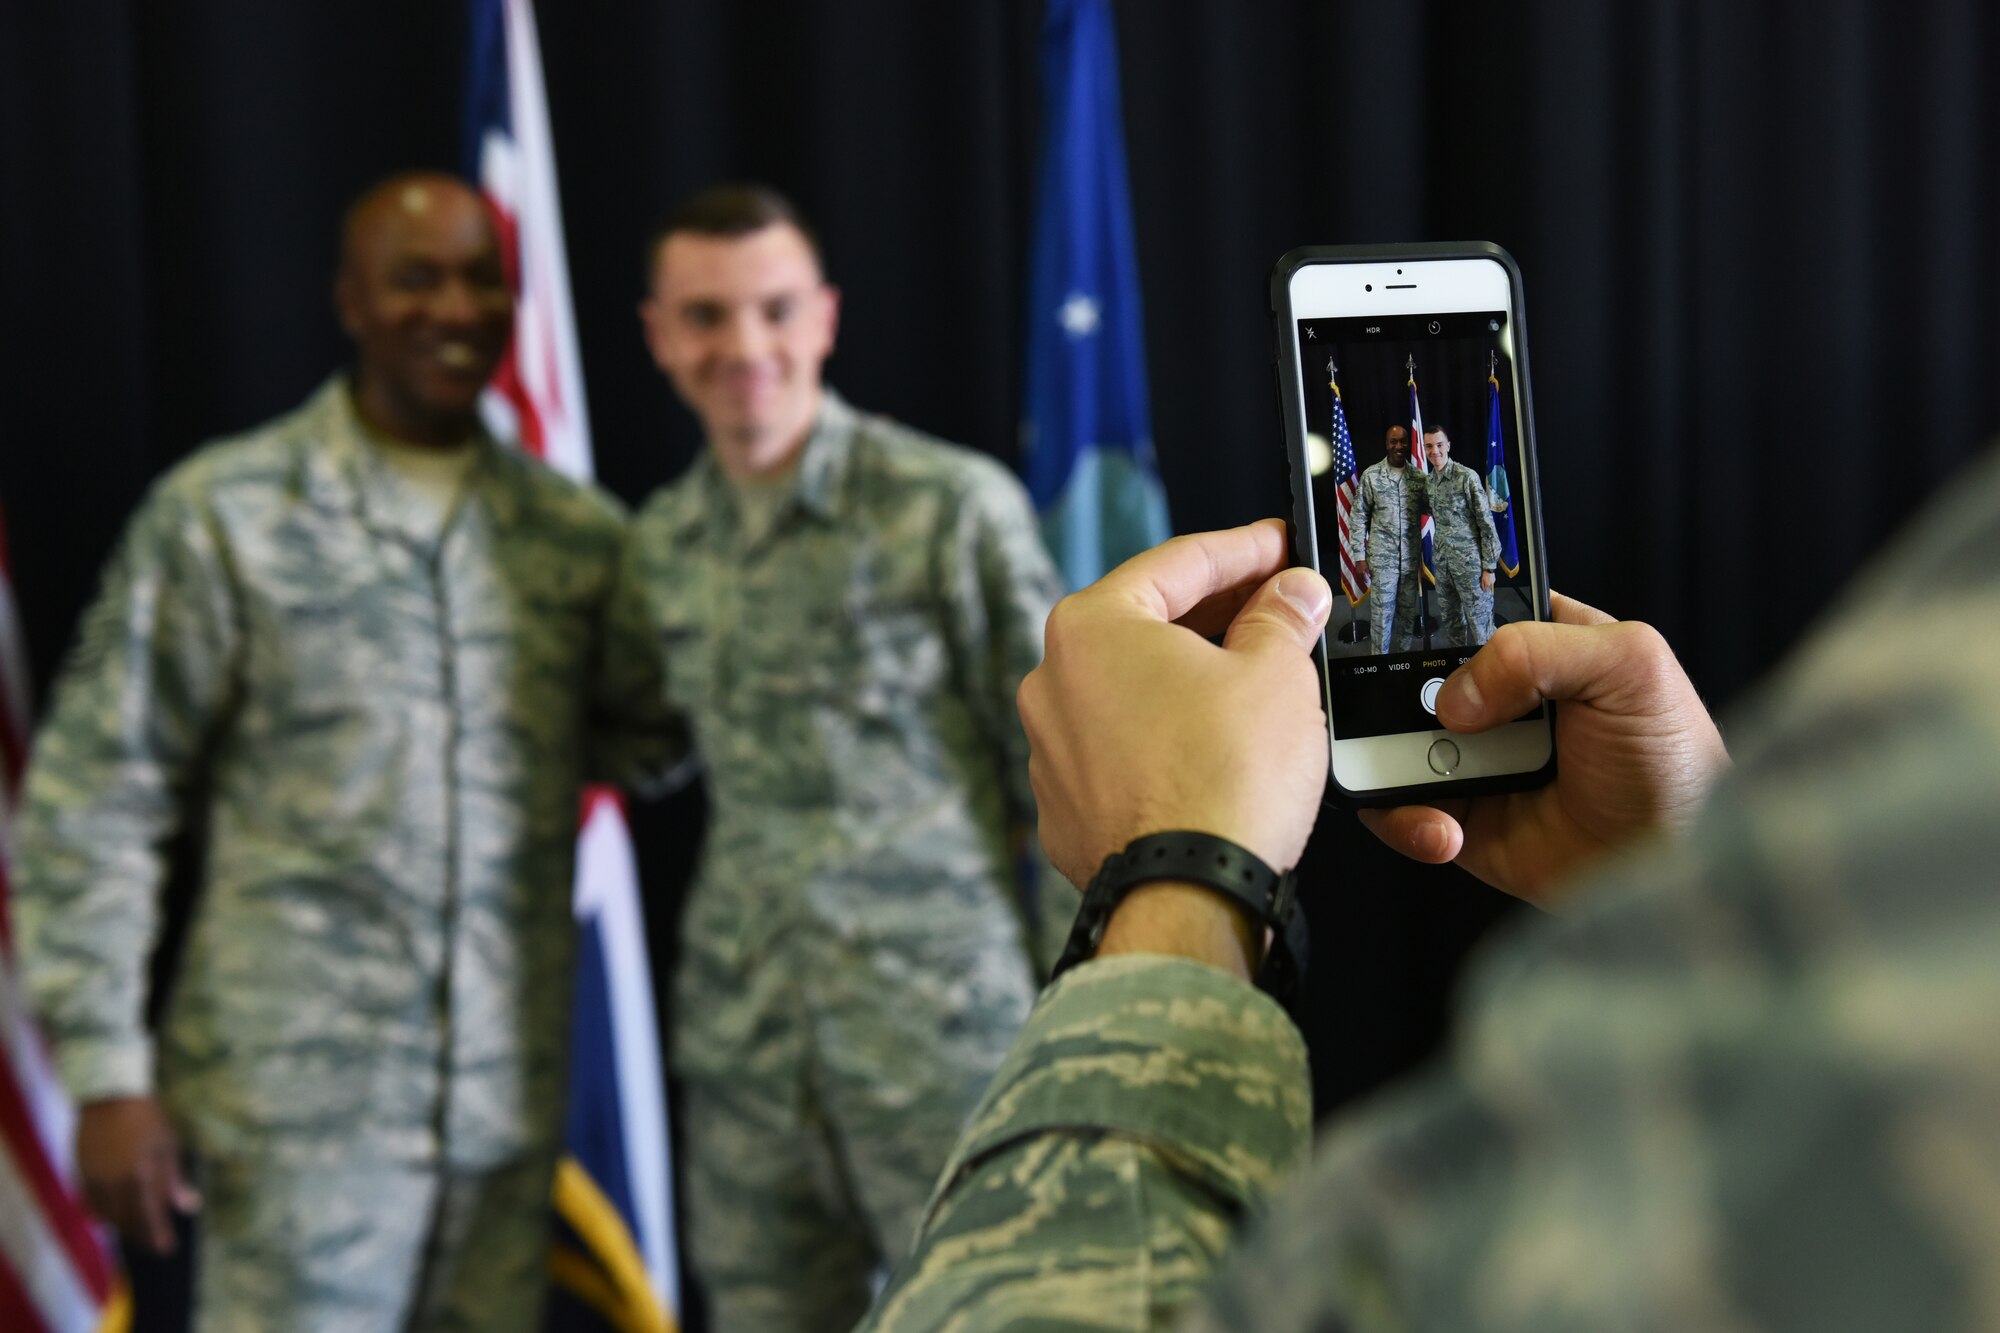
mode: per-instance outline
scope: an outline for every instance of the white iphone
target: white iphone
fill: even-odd
[[[1295,249],[1279,261],[1271,278],[1279,386],[1291,465],[1294,555],[1334,584],[1334,610],[1318,654],[1330,734],[1332,795],[1356,805],[1398,804],[1542,785],[1555,773],[1552,705],[1479,735],[1456,735],[1438,724],[1434,699],[1446,676],[1473,656],[1501,624],[1549,617],[1520,274],[1509,254],[1488,243]]]

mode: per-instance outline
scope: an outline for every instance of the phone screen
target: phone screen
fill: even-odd
[[[1332,732],[1340,740],[1436,730],[1434,700],[1443,679],[1472,656],[1500,624],[1534,618],[1535,584],[1530,558],[1538,517],[1530,511],[1535,487],[1525,484],[1508,311],[1497,309],[1297,319],[1295,330],[1320,569],[1335,586],[1334,610],[1326,635]]]

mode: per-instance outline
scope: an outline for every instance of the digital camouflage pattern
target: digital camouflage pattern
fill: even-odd
[[[1423,480],[1434,519],[1433,555],[1436,584],[1434,606],[1440,633],[1446,642],[1463,647],[1482,646],[1493,633],[1493,591],[1481,588],[1481,574],[1497,568],[1499,543],[1484,482],[1470,467],[1448,459],[1443,469],[1431,473]]]
[[[1350,530],[1355,559],[1368,561],[1371,584],[1370,636],[1375,654],[1396,652],[1412,646],[1420,594],[1421,560],[1420,527],[1423,481],[1412,465],[1395,469],[1383,458],[1362,471],[1358,477]]]
[[[269,1161],[204,1163],[198,1178],[203,1200],[196,1254],[199,1333],[354,1333],[358,1330],[436,1333],[540,1333],[548,1279],[550,1162],[535,1157],[489,1171],[459,1172],[396,1164],[294,1169]]]
[[[1303,1169],[1311,1146],[1311,1100],[1304,1044],[1282,1011],[1264,995],[1203,963],[1128,954],[1075,967],[1049,989],[965,1130],[931,1200],[918,1249],[903,1262],[862,1329],[875,1333],[964,1328],[1136,1329],[1157,1327],[1196,1292],[1230,1242],[1233,1228],[1276,1185]]]
[[[1025,1016],[1035,989],[1010,830],[1032,822],[1026,746],[1013,699],[1020,679],[1040,661],[1043,623],[1060,589],[1024,490],[997,462],[853,410],[830,392],[797,468],[795,489],[758,533],[742,531],[735,493],[708,452],[637,518],[634,535],[666,651],[669,696],[688,718],[707,777],[711,817],[701,866],[686,909],[673,988],[673,1064],[684,1089],[689,1242],[721,1328],[830,1328],[866,1309],[871,1268],[905,1248],[939,1165]]]
[[[673,745],[638,591],[622,578],[623,523],[612,502],[488,440],[441,540],[424,545],[384,519],[397,485],[363,435],[344,380],[334,379],[294,415],[197,453],[155,486],[132,522],[64,670],[31,764],[18,833],[16,920],[22,973],[72,1094],[81,1101],[158,1090],[192,1148],[205,1157],[309,1164],[416,1163],[469,1171],[554,1152],[561,1130],[573,945],[569,884],[587,750],[606,772],[660,764]],[[167,842],[192,821],[206,821],[207,853],[199,899],[156,1050],[141,1021]]]
[[[1638,848],[1581,891],[1577,915],[1533,920],[1487,952],[1465,997],[1462,1026],[1440,1069],[1338,1126],[1313,1164],[1234,1245],[1209,1288],[1175,1316],[1254,1193],[1219,1184],[1218,1160],[1288,1176],[1292,1135],[1268,1109],[1307,1095],[1297,1040],[1271,1002],[1218,972],[1191,981],[1188,962],[1120,957],[1080,967],[1047,994],[944,1176],[919,1243],[879,1302],[869,1329],[1368,1330],[1844,1329],[1970,1330],[2000,1327],[1999,1047],[1990,1030],[2000,1007],[2000,824],[1992,816],[2000,771],[2000,456],[1954,483],[1955,503],[1927,515],[1897,553],[1845,599],[1848,610],[1767,686],[1735,736],[1737,763],[1687,837]],[[1131,1012],[1184,1013],[1195,998],[1238,1016],[1219,1054],[1192,1021],[1135,1031]],[[1911,638],[1945,650],[1911,655]]]

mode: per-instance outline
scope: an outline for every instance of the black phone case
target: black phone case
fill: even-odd
[[[1491,259],[1504,267],[1511,290],[1513,335],[1524,471],[1523,484],[1532,501],[1532,590],[1541,620],[1550,619],[1549,587],[1544,539],[1522,278],[1516,261],[1502,248],[1489,242],[1434,242],[1390,245],[1300,247],[1279,258],[1271,275],[1270,305],[1281,416],[1284,424],[1292,497],[1290,531],[1293,562],[1319,569],[1317,532],[1306,453],[1305,424],[1298,409],[1303,390],[1290,345],[1295,322],[1288,290],[1293,273],[1309,265],[1332,263]],[[1389,806],[1536,788],[1554,779],[1556,762],[1553,746],[1549,761],[1536,771],[1364,791],[1348,790],[1329,772],[1328,800],[1349,807]],[[1324,634],[1313,652],[1329,724],[1333,714]],[[1555,704],[1544,704],[1553,729]]]

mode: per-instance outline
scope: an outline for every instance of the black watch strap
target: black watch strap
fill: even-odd
[[[1162,881],[1191,882],[1238,901],[1258,925],[1271,929],[1271,943],[1256,974],[1257,984],[1282,1002],[1290,998],[1306,967],[1309,943],[1306,921],[1296,899],[1294,873],[1279,874],[1254,853],[1224,838],[1202,832],[1180,831],[1146,835],[1108,858],[1086,888],[1068,942],[1054,970],[1055,976],[1094,956],[1113,910],[1129,891],[1144,884]]]

